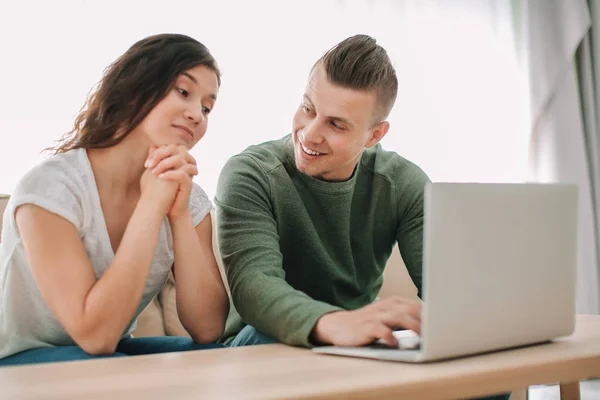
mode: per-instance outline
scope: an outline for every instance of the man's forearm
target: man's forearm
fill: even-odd
[[[286,344],[307,347],[314,345],[310,338],[313,329],[320,317],[328,313],[341,310],[341,308],[322,302],[314,300],[304,293],[296,290],[281,278],[266,275],[260,272],[253,272],[244,275],[239,281],[232,285],[232,297],[237,310],[244,321],[248,324]]]

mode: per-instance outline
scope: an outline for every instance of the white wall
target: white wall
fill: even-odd
[[[34,164],[45,158],[38,153],[71,128],[73,119],[90,89],[100,78],[104,68],[136,41],[150,34],[173,32],[189,34],[207,45],[217,59],[223,72],[223,85],[205,137],[193,151],[199,163],[198,183],[213,197],[219,171],[226,159],[251,144],[280,137],[289,132],[294,111],[301,98],[309,68],[323,52],[342,39],[356,33],[372,34],[387,48],[397,67],[400,83],[399,98],[390,119],[392,126],[384,145],[419,164],[436,181],[520,181],[526,179],[528,134],[526,101],[513,54],[509,2],[489,0],[470,1],[462,0],[316,1],[165,1],[67,0],[57,1],[2,1],[0,7],[0,192],[10,193],[20,176]]]

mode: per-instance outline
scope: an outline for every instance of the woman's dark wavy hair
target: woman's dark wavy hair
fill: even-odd
[[[73,130],[65,134],[57,146],[48,149],[53,155],[79,148],[104,148],[116,145],[135,129],[158,103],[168,94],[180,74],[199,65],[204,65],[215,72],[220,87],[221,82],[220,73],[216,61],[205,46],[191,37],[179,34],[162,34],[148,37],[137,42],[104,71],[104,76],[88,98],[75,121]]]

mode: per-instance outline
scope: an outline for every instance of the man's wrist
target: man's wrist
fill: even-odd
[[[333,312],[325,314],[318,319],[312,331],[310,336],[310,340],[313,344],[318,345],[328,345],[333,343],[329,337],[328,330],[329,322],[331,315],[340,311],[335,311]]]

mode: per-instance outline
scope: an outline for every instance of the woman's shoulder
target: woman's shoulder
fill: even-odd
[[[190,196],[190,210],[192,214],[194,225],[198,225],[210,212],[212,208],[212,203],[205,191],[197,184],[193,182],[193,184]]]
[[[62,153],[53,155],[39,163],[29,170],[18,182],[13,195],[17,195],[23,192],[29,192],[33,190],[44,188],[50,189],[56,187],[68,185],[71,189],[82,188],[86,170],[85,161],[85,149],[77,149]]]
[[[80,148],[72,150],[57,154],[51,156],[42,163],[53,171],[70,176],[71,175],[81,176],[83,172],[88,170],[89,162],[86,149]]]
[[[85,211],[92,206],[89,187],[89,176],[85,149],[78,149],[52,156],[35,166],[20,179],[11,195],[7,210],[12,215],[18,206],[25,204],[33,204],[45,209],[70,221],[79,229],[83,229],[87,220],[84,216],[90,214]]]

